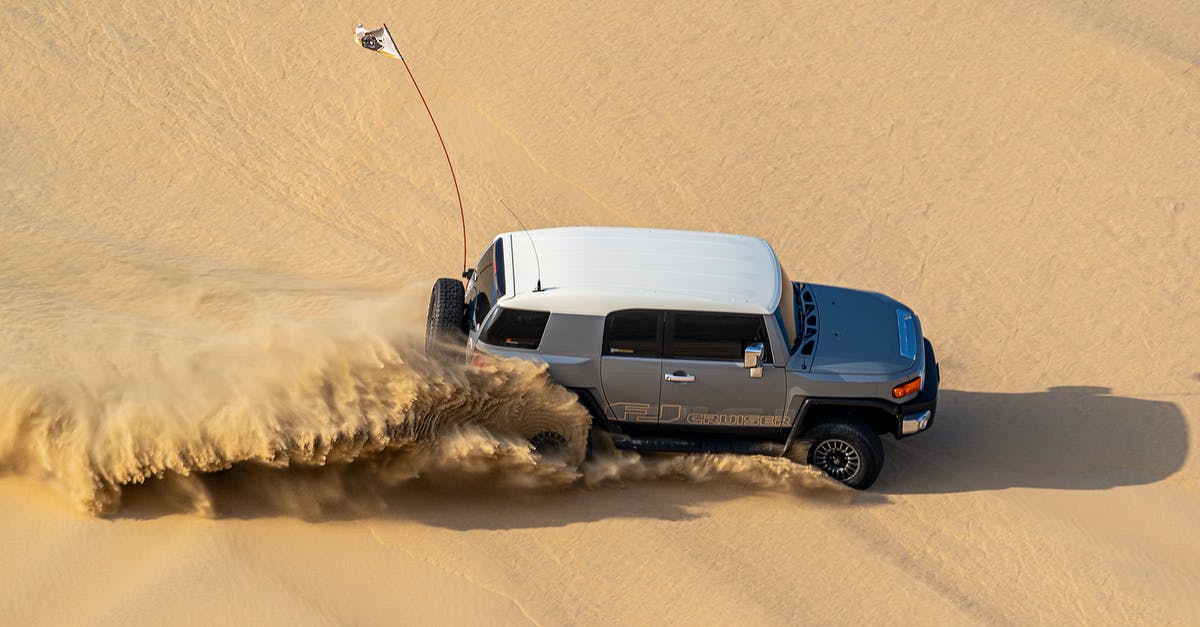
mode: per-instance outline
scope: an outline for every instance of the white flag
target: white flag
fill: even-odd
[[[377,52],[402,60],[402,57],[391,36],[385,24],[379,29],[367,31],[360,22],[356,28],[356,38],[361,45],[365,48]]]

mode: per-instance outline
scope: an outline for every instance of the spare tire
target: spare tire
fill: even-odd
[[[461,358],[465,351],[465,289],[460,279],[440,278],[435,283],[432,289],[427,316],[425,350],[427,355],[449,358]]]

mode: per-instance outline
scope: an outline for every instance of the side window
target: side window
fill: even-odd
[[[602,354],[608,356],[641,357],[661,357],[661,342],[662,314],[656,311],[642,310],[629,310],[610,313],[606,322],[604,350]]]
[[[482,335],[482,341],[495,346],[517,348],[536,349],[540,343],[550,314],[546,312],[501,308],[490,326]]]
[[[770,345],[763,317],[758,315],[687,312],[673,312],[669,326],[668,357],[678,359],[718,360],[742,362],[744,349],[751,343],[760,342],[764,345],[763,362],[771,362]]]

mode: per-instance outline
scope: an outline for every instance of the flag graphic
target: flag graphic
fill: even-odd
[[[360,22],[356,28],[356,38],[364,48],[402,60],[403,59],[388,30],[386,25],[379,29],[367,31]]]

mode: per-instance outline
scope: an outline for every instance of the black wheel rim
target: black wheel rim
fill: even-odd
[[[813,450],[813,464],[834,478],[840,481],[845,481],[855,476],[861,467],[861,457],[856,448],[846,441],[838,439],[827,439],[818,443]]]
[[[565,437],[557,432],[549,431],[543,431],[530,438],[530,443],[536,453],[543,456],[550,455],[563,451],[567,448],[567,441]]]

